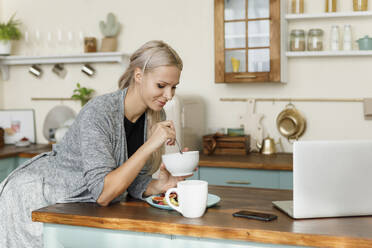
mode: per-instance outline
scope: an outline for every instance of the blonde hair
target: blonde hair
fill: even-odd
[[[129,87],[130,85],[134,83],[134,72],[136,68],[141,68],[144,74],[158,67],[163,66],[175,66],[181,71],[183,67],[182,61],[176,51],[163,41],[155,40],[146,43],[136,50],[130,58],[130,62],[128,67],[124,73],[119,80],[119,88],[122,89]],[[153,126],[157,123],[163,120],[164,113],[161,111],[157,112],[149,109],[147,111],[147,136],[151,137],[152,133],[151,131]],[[149,171],[149,175],[155,173],[158,169],[161,163],[161,156],[165,151],[165,147],[163,146],[153,153],[150,158],[151,168]]]

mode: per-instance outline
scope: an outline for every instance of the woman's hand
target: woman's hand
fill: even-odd
[[[186,179],[187,178],[192,176],[193,175],[182,176],[178,176],[176,177],[171,175],[162,162],[159,172],[158,177],[158,178],[154,186],[152,194],[157,194],[166,192],[169,189],[177,186],[177,183]],[[190,149],[186,148],[185,148],[181,151],[186,152]]]
[[[156,123],[152,129],[152,134],[148,141],[150,142],[154,150],[158,149],[159,148],[165,143],[168,145],[174,145],[176,137],[176,134],[174,126],[173,121],[169,120],[168,121],[164,121]]]

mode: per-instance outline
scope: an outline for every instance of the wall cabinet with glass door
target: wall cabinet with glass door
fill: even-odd
[[[263,82],[281,82],[285,81],[285,71],[283,67],[285,66],[285,55],[280,53],[286,41],[281,40],[281,30],[285,30],[281,25],[281,14],[281,9],[286,8],[280,0],[215,0],[215,79],[216,83]]]

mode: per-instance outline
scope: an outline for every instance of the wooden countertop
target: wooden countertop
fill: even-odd
[[[294,220],[272,206],[272,200],[287,200],[292,199],[292,191],[286,190],[265,189],[219,186],[209,186],[209,192],[221,196],[221,201],[215,207],[209,208],[203,217],[194,219],[183,218],[178,212],[158,209],[150,206],[146,202],[130,200],[105,207],[101,207],[94,203],[79,203],[57,204],[37,210],[32,213],[32,220],[40,222],[102,228],[152,233],[168,234],[207,238],[211,238],[280,244],[321,247],[372,247],[372,217],[325,218],[321,219]],[[241,209],[267,212],[276,214],[279,219],[269,222],[233,217],[232,213]]]
[[[210,155],[200,154],[199,162],[199,166],[204,167],[213,167],[236,168],[250,169],[271,170],[280,170],[293,171],[293,158],[291,153],[279,153],[272,155],[265,155],[258,153],[250,153],[246,155]]]
[[[30,146],[26,147],[17,147],[14,145],[5,145],[4,147],[0,148],[0,159],[5,158],[19,156],[19,157],[30,158],[34,156],[44,152],[51,151],[52,147],[50,144],[31,144]]]

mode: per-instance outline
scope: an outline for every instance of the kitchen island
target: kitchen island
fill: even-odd
[[[372,217],[358,217],[294,220],[272,206],[272,200],[292,200],[292,191],[288,190],[265,189],[221,186],[209,186],[209,193],[215,194],[221,197],[221,200],[216,206],[209,208],[203,217],[194,219],[185,218],[175,211],[162,210],[153,207],[144,202],[131,199],[105,207],[101,207],[93,203],[81,203],[57,204],[37,210],[32,213],[32,221],[44,222],[44,247],[189,247],[301,247],[305,246],[318,247],[372,247]],[[232,213],[242,209],[274,213],[279,218],[269,222],[233,217]]]

